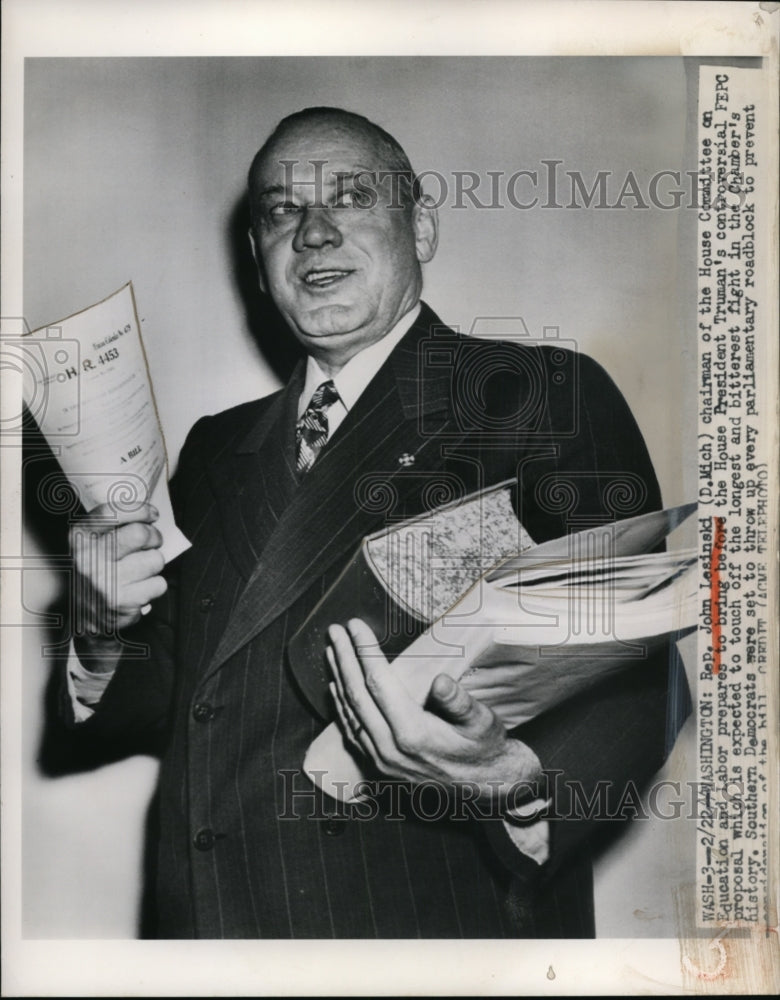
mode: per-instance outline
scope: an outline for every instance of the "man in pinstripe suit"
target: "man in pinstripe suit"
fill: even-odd
[[[358,622],[332,632],[337,701],[346,736],[392,781],[380,786],[372,814],[324,801],[300,770],[305,750],[324,723],[302,695],[285,656],[288,641],[338,574],[362,537],[393,518],[421,513],[434,483],[455,484],[462,494],[514,477],[517,514],[537,542],[564,533],[570,512],[544,493],[567,478],[576,482],[579,523],[610,515],[608,481],[621,483],[633,497],[624,515],[660,507],[660,494],[641,436],[621,396],[600,368],[587,358],[458,337],[421,302],[421,267],[437,249],[437,214],[418,190],[405,153],[392,137],[365,119],[336,109],[310,109],[284,119],[257,155],[250,170],[251,236],[261,283],[308,354],[284,390],[198,422],[185,442],[173,488],[177,520],[193,545],[164,575],[154,511],[146,505],[93,542],[98,551],[78,566],[97,598],[84,609],[93,635],[76,643],[82,665],[69,673],[66,709],[87,732],[136,747],[162,735],[156,899],[160,937],[416,937],[589,936],[594,933],[590,856],[600,817],[576,814],[566,796],[575,784],[586,796],[607,781],[614,806],[625,788],[648,779],[664,760],[669,672],[665,655],[510,733],[454,681],[439,677],[412,726],[409,708],[382,661],[356,657],[353,646],[370,640]],[[560,820],[524,823],[508,809],[507,789],[541,780],[543,770],[559,776],[553,795]],[[489,390],[475,419],[468,378],[488,366]],[[458,788],[476,789],[478,812],[458,808]],[[380,508],[365,493],[378,483],[389,485],[390,504]],[[452,809],[429,808],[431,788],[443,789]]]

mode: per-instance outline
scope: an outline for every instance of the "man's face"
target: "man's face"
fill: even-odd
[[[269,293],[306,351],[336,371],[357,352],[383,337],[419,298],[422,281],[419,263],[432,258],[436,245],[436,213],[422,205],[402,207],[390,177],[376,185],[366,179],[386,169],[374,139],[339,121],[300,122],[283,133],[267,152],[254,175],[251,194],[254,211],[254,247],[262,288]]]

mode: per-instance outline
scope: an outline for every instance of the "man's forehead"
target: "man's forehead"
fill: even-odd
[[[293,181],[310,179],[315,175],[327,181],[335,176],[383,168],[381,151],[374,137],[354,127],[337,121],[331,122],[316,121],[311,123],[299,123],[275,138],[263,155],[255,175],[255,187],[259,190],[282,183],[287,186]]]

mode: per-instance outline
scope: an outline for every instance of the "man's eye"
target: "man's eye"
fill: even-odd
[[[283,202],[272,206],[269,210],[269,215],[273,218],[279,218],[297,213],[300,210],[298,205],[291,202]]]
[[[335,207],[346,207],[363,208],[370,207],[371,201],[367,191],[351,189],[341,192],[335,200]]]

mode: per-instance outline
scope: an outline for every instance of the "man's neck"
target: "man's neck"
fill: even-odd
[[[311,356],[308,360],[304,387],[300,397],[299,416],[307,404],[312,393],[325,378],[333,378],[347,411],[352,407],[368,383],[383,365],[395,347],[416,321],[421,308],[419,302],[403,316],[385,336],[352,356],[342,365],[333,370],[325,366],[322,361]]]
[[[373,353],[384,353],[377,345],[384,345],[392,342],[393,346],[413,324],[420,312],[420,303],[419,298],[391,328],[380,337],[368,344],[340,355],[334,355],[330,352],[324,352],[312,355],[323,374],[331,378],[339,374],[352,360],[368,351],[369,356]],[[404,332],[396,335],[401,328]],[[391,348],[387,350],[388,355]]]

